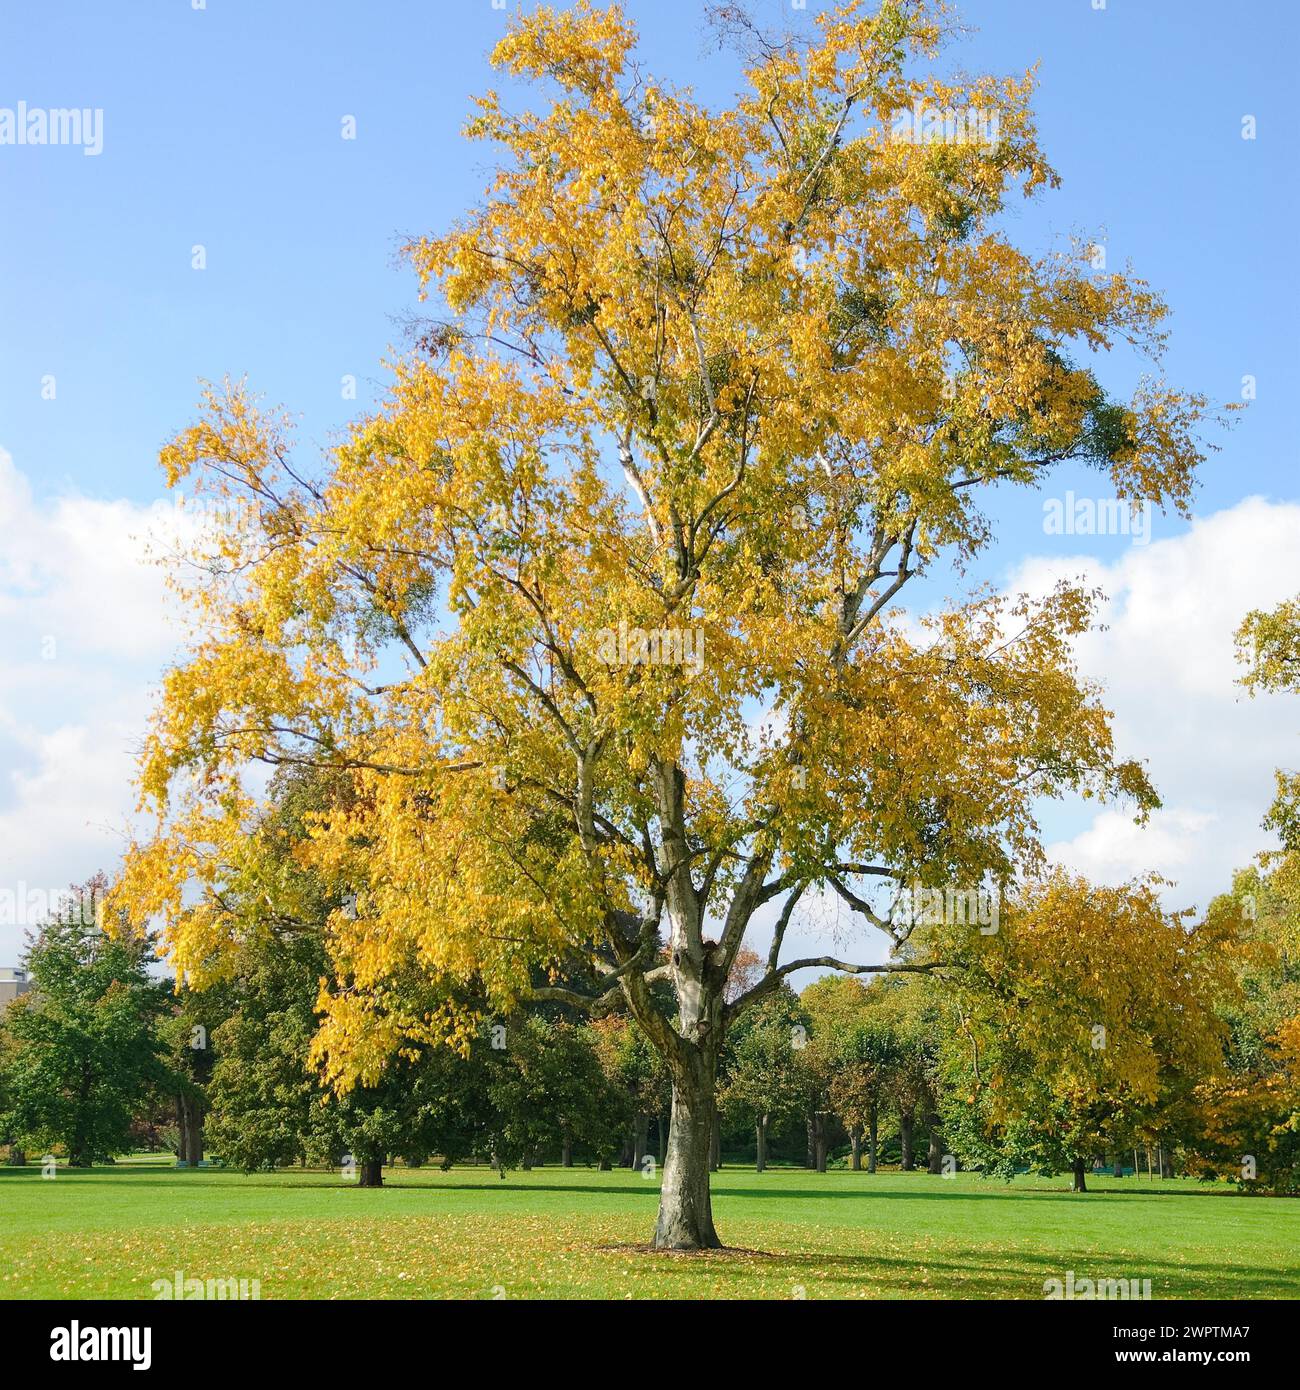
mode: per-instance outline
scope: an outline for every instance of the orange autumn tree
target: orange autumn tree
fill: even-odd
[[[1071,664],[1070,641],[1091,623],[1092,596],[1066,586],[1038,602],[979,594],[916,625],[896,607],[910,580],[974,555],[990,537],[979,499],[999,486],[1035,487],[1064,461],[1094,465],[1121,497],[1186,508],[1205,403],[1147,376],[1126,403],[1104,394],[1088,361],[1119,343],[1159,357],[1165,307],[1140,280],[1094,272],[1082,247],[1034,258],[1000,230],[1007,201],[1057,183],[1036,141],[1029,79],[942,79],[932,66],[948,20],[939,6],[890,1],[823,14],[810,40],[752,38],[736,103],[718,111],[640,68],[634,30],[619,8],[545,8],[514,21],[491,55],[514,94],[482,97],[466,133],[492,148],[496,176],[456,229],[406,249],[440,316],[394,365],[387,397],[316,469],[297,458],[285,422],[238,386],[207,392],[200,418],[162,451],[167,477],[215,493],[223,521],[200,566],[180,573],[202,625],[189,658],[169,673],[141,771],[157,828],[132,852],[119,891],[136,916],[164,915],[167,951],[196,982],[220,974],[239,928],[222,907],[221,880],[248,856],[259,764],[327,766],[347,775],[349,792],[317,825],[310,859],[349,906],[332,917],[328,943],[340,988],[322,993],[317,1056],[340,1086],[376,1075],[400,1049],[475,1026],[451,1001],[468,981],[501,1010],[538,995],[594,1012],[625,1005],[666,1061],[675,1093],[655,1241],[660,1248],[717,1247],[707,1167],[719,1048],[736,1015],[806,965],[853,972],[933,969],[936,962],[887,911],[892,884],[993,884],[1039,859],[1036,799],[1065,791],[1155,802],[1141,768],[1115,758],[1106,712]],[[890,954],[786,960],[782,940],[802,894],[836,893]],[[994,111],[997,132],[958,140],[900,139],[895,112]],[[726,981],[747,939],[763,948],[761,975],[735,998]],[[605,982],[591,997],[555,981],[576,958]]]

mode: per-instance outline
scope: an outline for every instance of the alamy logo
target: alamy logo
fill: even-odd
[[[938,108],[918,102],[911,107],[896,111],[891,122],[890,133],[892,141],[916,144],[979,144],[995,146],[1000,142],[1000,113],[995,109],[990,111],[978,107],[954,108]]]
[[[1048,535],[1113,536],[1130,536],[1134,545],[1145,546],[1151,539],[1152,505],[1148,499],[1140,501],[1117,498],[1097,498],[1077,497],[1073,491],[1067,491],[1064,498],[1048,498],[1043,501],[1043,531]]]
[[[0,888],[0,926],[35,926],[55,918],[61,921],[102,928],[103,898],[96,892],[29,886],[25,880],[18,880],[13,887]]]
[[[148,1370],[151,1365],[151,1327],[83,1327],[75,1320],[67,1327],[55,1327],[51,1332],[50,1359],[54,1361],[131,1361],[134,1370]]]
[[[961,888],[950,885],[933,889],[915,882],[901,891],[890,913],[891,922],[901,926],[941,925],[977,926],[983,935],[997,935],[1000,919],[1000,890],[980,887]]]
[[[1125,1278],[1077,1278],[1072,1270],[1066,1273],[1065,1280],[1053,1277],[1044,1280],[1043,1289],[1045,1300],[1125,1300],[1151,1300],[1151,1279]]]
[[[596,654],[601,663],[612,666],[660,665],[685,667],[693,678],[703,670],[705,637],[702,629],[663,628],[647,629],[628,626],[626,620],[621,620],[617,629],[605,628],[596,632]]]
[[[58,145],[81,146],[84,155],[97,156],[103,151],[103,112],[101,108],[51,108],[29,107],[25,101],[19,101],[15,107],[0,107],[0,145],[26,145],[35,146]]]
[[[199,1300],[245,1301],[260,1300],[260,1280],[244,1278],[187,1278],[181,1270],[176,1270],[173,1279],[158,1279],[151,1284],[155,1301],[182,1300],[192,1301]]]

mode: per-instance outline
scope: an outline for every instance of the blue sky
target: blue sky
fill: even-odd
[[[0,561],[0,626],[9,660],[0,691],[0,885],[62,883],[112,861],[115,827],[132,805],[121,776],[167,647],[154,583],[129,574],[142,518],[163,492],[155,451],[191,413],[200,377],[241,376],[300,416],[303,446],[320,444],[372,398],[386,350],[415,306],[415,280],[393,254],[403,235],[444,228],[483,188],[486,151],[459,138],[470,94],[491,84],[485,56],[510,15],[488,1],[339,3],[144,0],[126,7],[53,0],[9,15],[0,52],[0,106],[103,108],[103,149],[0,146],[0,452],[10,457],[0,485],[8,558]],[[1174,305],[1168,375],[1219,400],[1239,399],[1245,375],[1257,379],[1257,397],[1207,466],[1193,524],[1162,517],[1141,555],[1125,538],[1045,537],[1041,497],[1023,492],[998,504],[997,540],[976,575],[1004,585],[1086,567],[1114,590],[1117,634],[1085,655],[1116,689],[1118,728],[1138,740],[1154,735],[1175,800],[1219,858],[1193,851],[1189,892],[1225,878],[1268,800],[1268,768],[1294,758],[1295,712],[1265,701],[1232,725],[1222,767],[1194,768],[1238,701],[1229,679],[1180,667],[1188,637],[1214,622],[1219,658],[1230,613],[1300,588],[1295,561],[1297,338],[1295,65],[1300,9],[1288,0],[1106,0],[968,0],[957,12],[978,31],[948,51],[952,65],[1014,73],[1038,63],[1040,135],[1064,187],[1015,213],[1016,238],[1033,247],[1080,233],[1104,240],[1110,267],[1131,261]],[[721,103],[732,90],[735,62],[709,41],[700,3],[630,1],[649,70]],[[1050,834],[1104,860],[1120,830],[1099,831],[1094,810],[1068,807],[1045,822]],[[757,0],[760,19],[802,22],[822,6]],[[1151,637],[1151,607],[1185,615],[1162,639]],[[1101,375],[1120,391],[1132,385],[1134,364],[1116,360]],[[11,958],[20,932],[0,919],[0,962]],[[1169,681],[1188,701],[1151,712]],[[358,401],[341,398],[345,373],[358,378]],[[193,246],[206,248],[206,270],[191,269]],[[1257,139],[1240,138],[1245,115],[1256,118]],[[355,117],[357,139],[341,139],[343,117]]]

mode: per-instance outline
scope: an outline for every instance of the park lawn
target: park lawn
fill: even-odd
[[[688,1256],[645,1253],[656,1209],[657,1182],[628,1171],[544,1168],[500,1178],[486,1168],[386,1170],[383,1190],[362,1190],[333,1174],[293,1170],[250,1176],[218,1169],[176,1170],[167,1160],[133,1161],[82,1173],[60,1168],[54,1180],[41,1179],[39,1168],[0,1169],[0,1298],[151,1298],[153,1281],[175,1277],[258,1279],[262,1298],[1041,1298],[1048,1277],[1151,1278],[1153,1298],[1300,1298],[1300,1200],[1241,1197],[1228,1188],[1179,1180],[1090,1178],[1091,1193],[1072,1196],[1066,1179],[1020,1178],[1010,1185],[961,1174],[949,1179],[920,1174],[725,1169],[714,1177],[714,1217],[724,1240],[746,1252]]]

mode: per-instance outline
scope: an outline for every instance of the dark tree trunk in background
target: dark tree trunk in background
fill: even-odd
[[[816,1154],[815,1121],[813,1116],[809,1115],[806,1120],[807,1144],[806,1152],[805,1167],[811,1170],[816,1170]]]
[[[634,1120],[632,1161],[631,1166],[637,1170],[641,1170],[647,1149],[650,1116],[644,1114],[637,1114]]]
[[[1071,1191],[1084,1194],[1087,1190],[1085,1161],[1084,1157],[1075,1157],[1073,1161]]]
[[[11,1145],[10,1154],[8,1160],[8,1166],[17,1167],[21,1167],[26,1165],[26,1158],[25,1151],[16,1145]]]
[[[709,1168],[711,1172],[721,1170],[721,1128],[720,1119],[715,1110],[712,1126],[709,1154]]]
[[[187,1160],[191,1166],[198,1166],[204,1158],[204,1116],[201,1102],[196,1098],[190,1098],[186,1106]]]
[[[910,1111],[900,1114],[901,1169],[908,1172],[914,1171],[913,1136],[914,1116]]]
[[[81,1069],[80,1090],[81,1106],[74,1134],[69,1144],[69,1168],[88,1168],[92,1166],[90,1154],[90,1143],[84,1127],[84,1117],[95,1083],[95,1079],[89,1063],[84,1062]]]
[[[927,1124],[929,1136],[928,1147],[928,1172],[933,1175],[940,1175],[942,1171],[943,1143],[938,1115],[931,1111],[927,1117]]]
[[[573,1167],[573,1148],[571,1139],[565,1138],[562,1145],[561,1158],[561,1166],[568,1168]]]
[[[827,1122],[825,1114],[817,1113],[814,1118],[814,1165],[817,1172],[824,1174],[827,1170],[827,1153],[828,1143]]]
[[[877,1173],[878,1142],[878,1109],[873,1106],[870,1113],[867,1137],[868,1141],[868,1173]]]
[[[358,1165],[358,1183],[361,1188],[377,1188],[383,1186],[383,1159],[365,1159]]]
[[[767,1132],[768,1118],[765,1114],[758,1119],[755,1126],[756,1132],[756,1172],[765,1172],[767,1156]]]
[[[861,1133],[855,1129],[851,1135],[851,1154],[850,1165],[852,1171],[861,1171]]]
[[[598,1163],[598,1171],[612,1171],[612,1167],[611,1160],[607,1157],[601,1157]]]

